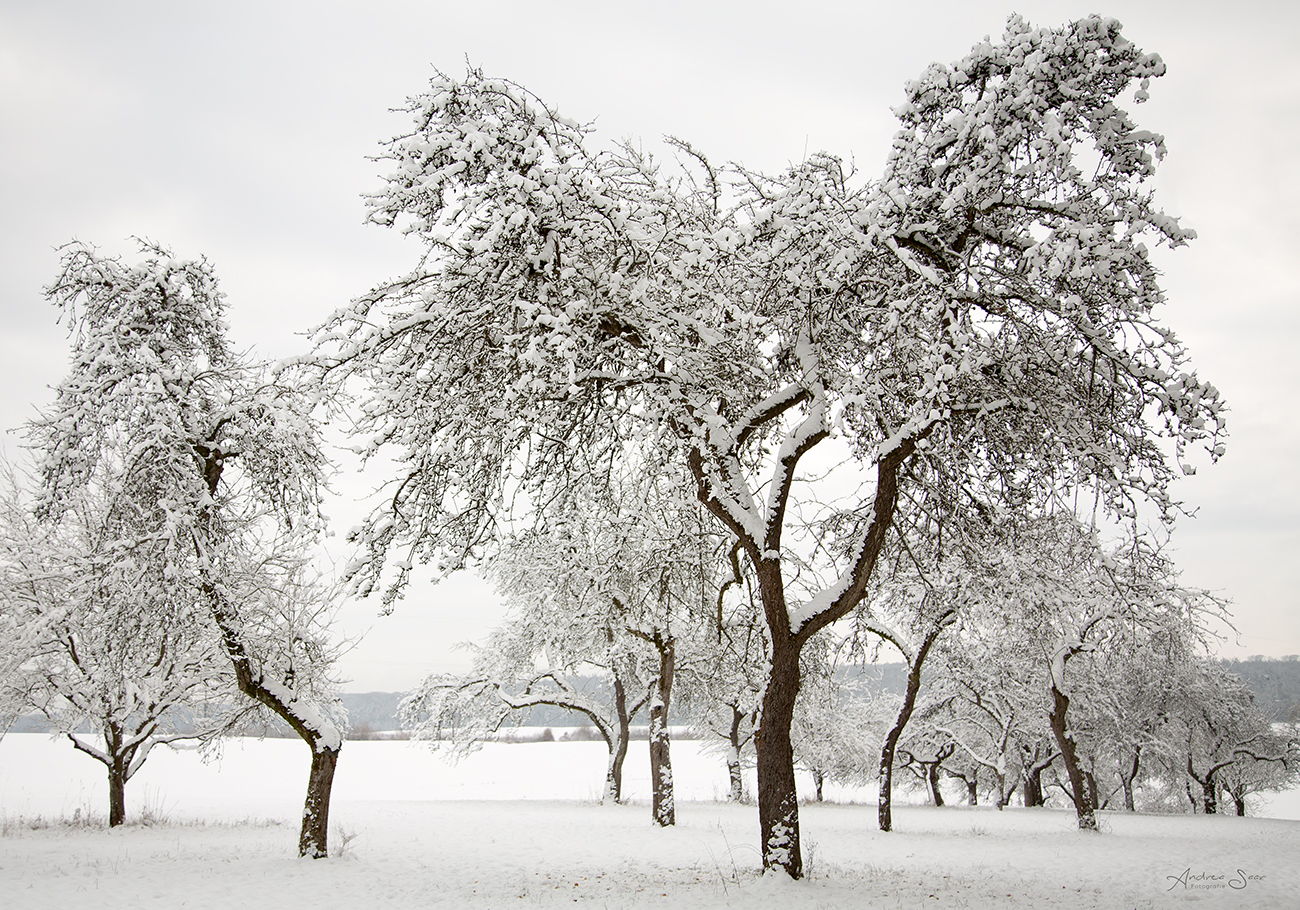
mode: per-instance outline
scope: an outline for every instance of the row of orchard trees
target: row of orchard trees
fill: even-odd
[[[949,600],[951,625],[937,635],[927,660],[917,648],[907,660],[909,686],[897,718],[910,717],[909,727],[894,723],[896,752],[887,739],[881,766],[881,828],[889,829],[890,756],[921,778],[937,803],[941,779],[961,780],[972,803],[985,792],[1002,808],[1020,787],[1025,806],[1042,805],[1049,787],[1056,787],[1076,810],[1081,828],[1095,829],[1098,808],[1193,808],[1215,813],[1220,792],[1228,794],[1241,814],[1248,792],[1292,787],[1300,770],[1300,742],[1293,728],[1274,728],[1243,684],[1209,658],[1207,626],[1223,616],[1223,605],[1206,592],[1182,587],[1167,555],[1144,537],[1130,536],[1103,546],[1095,530],[1068,513],[1042,518],[984,545],[980,561],[949,575],[946,582],[912,589],[912,603],[935,597]],[[881,587],[896,609],[910,602],[896,575]],[[857,634],[881,628],[877,619],[859,617]],[[926,689],[910,704],[923,667]],[[840,767],[839,774],[862,777],[864,768]]]
[[[878,777],[881,830],[891,830],[895,774],[912,775],[941,806],[943,781],[960,780],[971,804],[985,798],[1004,808],[1018,788],[1025,806],[1041,806],[1055,789],[1075,807],[1081,828],[1094,829],[1099,808],[1216,810],[1221,794],[1243,814],[1248,793],[1293,786],[1300,768],[1300,743],[1293,730],[1274,730],[1242,684],[1209,659],[1207,625],[1224,616],[1221,603],[1206,592],[1182,587],[1168,557],[1143,536],[1109,543],[1071,512],[1062,512],[980,535],[976,548],[958,542],[943,553],[937,533],[910,543],[896,534],[886,548],[887,564],[841,636],[821,635],[805,652],[791,733],[796,763],[810,771],[820,800],[824,780],[861,784]],[[505,548],[490,566],[511,610],[491,638],[475,646],[476,666],[468,674],[431,676],[405,703],[405,721],[417,735],[453,749],[470,749],[539,704],[567,708],[588,717],[610,748],[605,798],[618,801],[631,720],[649,704],[655,820],[672,824],[665,718],[673,678],[679,693],[674,718],[725,744],[734,800],[742,798],[741,757],[761,722],[762,662],[767,649],[751,580],[686,502],[673,509],[651,486],[623,487],[623,499],[602,524],[589,505],[546,533],[534,530]],[[860,661],[882,654],[905,660],[901,694],[864,682]]]
[[[74,247],[50,296],[77,314],[73,373],[34,440],[43,454],[37,516],[61,521],[79,493],[113,477],[149,478],[166,565],[184,569],[243,690],[278,713],[313,744],[313,781],[327,779],[338,752],[337,729],[261,656],[233,565],[290,527],[313,529],[321,457],[297,388],[311,388],[354,430],[363,452],[395,466],[379,505],[354,537],[359,553],[346,574],[357,594],[399,598],[420,561],[443,573],[487,563],[510,596],[539,597],[526,566],[543,538],[569,539],[571,554],[537,570],[558,573],[541,597],[560,615],[590,614],[599,629],[580,644],[552,624],[511,631],[546,669],[562,667],[579,644],[608,667],[641,659],[627,642],[650,645],[652,727],[661,730],[683,655],[676,605],[715,602],[714,638],[735,643],[725,591],[746,589],[759,617],[765,654],[735,680],[756,686],[758,801],[764,867],[802,876],[793,732],[804,676],[832,623],[868,608],[872,587],[910,563],[925,587],[915,622],[865,614],[918,667],[970,598],[944,565],[999,528],[1058,511],[1083,489],[1105,518],[1129,518],[1142,500],[1172,518],[1169,484],[1196,446],[1222,453],[1219,393],[1187,367],[1185,349],[1156,313],[1163,301],[1147,244],[1181,245],[1193,235],[1154,205],[1147,183],[1165,149],[1160,135],[1137,127],[1122,105],[1141,102],[1165,64],[1125,40],[1116,21],[1095,17],[1041,30],[1013,16],[1003,37],[908,83],[885,173],[863,181],[831,155],[815,155],[775,176],[713,161],[680,139],[665,162],[630,144],[606,147],[520,86],[471,70],[463,81],[440,75],[405,105],[414,125],[385,146],[389,175],[368,201],[371,222],[404,230],[425,247],[410,273],[378,285],[330,317],[298,370],[267,378],[230,354],[209,269],[146,247],[146,264],[134,269]],[[486,659],[470,690],[431,689],[427,712],[465,716],[562,687],[558,671],[518,690],[500,684],[506,671]],[[646,511],[621,505],[640,482],[664,487],[641,502],[677,511],[692,497],[704,529],[671,541],[682,560],[646,562],[662,538]],[[1059,647],[1060,683],[1086,647],[1087,623]],[[605,562],[581,584],[564,573],[590,543]]]

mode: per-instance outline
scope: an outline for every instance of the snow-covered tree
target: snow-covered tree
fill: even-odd
[[[14,696],[10,701],[37,709],[82,752],[104,764],[108,776],[109,826],[125,822],[125,787],[156,745],[181,739],[211,737],[227,722],[221,703],[228,705],[235,686],[214,628],[197,609],[197,591],[188,581],[169,574],[160,541],[141,535],[123,536],[123,526],[147,527],[156,520],[156,508],[121,490],[112,499],[83,497],[58,528],[39,525],[15,488],[0,506],[0,596],[25,639],[24,660],[0,681]],[[102,737],[98,745],[81,731],[88,726]]]
[[[812,774],[816,801],[822,802],[824,782],[859,783],[868,780],[874,772],[887,727],[896,707],[892,698],[876,698],[857,678],[837,671],[830,642],[826,640],[805,652],[803,680],[792,726],[792,738],[796,762]]]
[[[1120,105],[1125,91],[1141,102],[1165,64],[1123,39],[1118,22],[1097,17],[1042,30],[1013,17],[1001,42],[983,42],[954,66],[935,65],[908,85],[893,150],[879,182],[858,183],[835,158],[819,154],[772,178],[738,167],[719,169],[685,142],[672,143],[683,165],[665,166],[631,145],[596,150],[587,131],[516,85],[471,71],[462,81],[439,75],[406,105],[414,127],[388,144],[389,177],[369,201],[372,222],[399,226],[426,247],[415,269],[354,301],[321,329],[320,354],[334,383],[364,380],[355,428],[365,454],[386,453],[397,466],[391,495],[358,535],[357,588],[395,598],[409,578],[410,554],[453,570],[492,544],[509,512],[546,512],[539,486],[603,476],[633,442],[672,437],[703,505],[740,543],[757,581],[771,648],[756,747],[763,866],[802,875],[791,724],[800,683],[800,654],[812,636],[852,611],[865,595],[901,498],[934,476],[991,510],[1054,497],[1062,486],[1090,484],[1110,511],[1127,515],[1143,497],[1170,513],[1169,482],[1197,443],[1218,455],[1222,416],[1218,392],[1187,369],[1185,349],[1154,313],[1163,300],[1146,244],[1182,245],[1192,234],[1154,206],[1146,183],[1164,149],[1162,137],[1137,127]],[[832,438],[851,454],[860,494],[847,508],[861,514],[833,580],[820,591],[790,596],[786,527],[811,518],[797,509],[817,483],[797,471],[803,459]]]
[[[756,595],[751,574],[746,572],[738,545],[732,544],[723,558],[724,569],[717,591],[714,616],[702,629],[703,640],[696,643],[697,658],[691,669],[691,682],[696,694],[694,724],[704,735],[706,748],[719,747],[723,750],[728,771],[730,801],[741,802],[745,797],[742,756],[751,751],[763,682],[763,666],[767,651],[765,625],[755,602]]]
[[[112,482],[146,491],[161,528],[148,533],[164,547],[165,575],[189,581],[220,638],[240,690],[286,722],[311,747],[312,761],[299,845],[303,856],[325,857],[330,786],[342,742],[341,718],[326,680],[329,662],[317,631],[284,619],[318,615],[318,606],[290,606],[307,587],[276,588],[302,570],[298,555],[319,524],[318,483],[325,466],[305,394],[234,353],[226,336],[223,296],[207,260],[182,260],[162,246],[140,240],[141,261],[133,265],[76,241],[62,248],[60,276],[46,290],[73,335],[71,366],[51,408],[28,427],[43,483],[36,510],[42,521],[61,522],[83,492]]]
[[[1210,660],[1203,659],[1182,667],[1171,702],[1171,723],[1168,732],[1176,759],[1170,764],[1173,775],[1184,769],[1192,802],[1207,814],[1219,813],[1219,794],[1225,790],[1234,802],[1236,814],[1245,815],[1245,796],[1262,789],[1283,789],[1294,779],[1300,763],[1300,742],[1293,733],[1275,731],[1241,680]]]
[[[470,671],[458,674],[436,674],[427,678],[400,703],[401,724],[417,739],[462,753],[495,736],[506,724],[522,721],[530,708],[555,707],[581,714],[589,720],[609,749],[601,802],[616,803],[622,799],[622,771],[630,740],[630,723],[649,701],[650,691],[643,681],[638,650],[631,647],[618,613],[563,613],[515,606],[484,642],[474,644],[475,658]],[[584,623],[592,623],[579,634],[571,634]],[[529,607],[550,606],[533,602]]]
[[[675,824],[668,718],[681,657],[691,655],[694,627],[702,621],[712,579],[715,543],[702,524],[697,505],[661,483],[671,470],[645,469],[609,479],[593,489],[561,490],[548,513],[548,522],[507,539],[485,568],[509,608],[506,620],[478,650],[474,668],[467,675],[430,677],[406,702],[406,715],[415,729],[428,736],[447,726],[455,726],[463,743],[494,730],[514,712],[544,704],[581,712],[590,718],[611,750],[604,795],[615,802],[621,797],[621,770],[627,747],[630,718],[643,707],[649,712],[653,818],[661,825]],[[603,694],[577,690],[572,679],[598,670],[608,684]]]
[[[943,646],[939,672],[933,675],[932,699],[937,703],[930,716],[922,719],[921,728],[947,738],[956,746],[955,767],[964,760],[983,772],[985,779],[992,780],[996,807],[1003,809],[1034,763],[1025,761],[1046,730],[1039,679],[1040,669],[1026,652],[1023,637],[1009,640],[998,635],[963,634],[959,628]],[[969,776],[968,786],[977,779],[978,773]],[[1042,756],[1050,761],[1053,754]]]

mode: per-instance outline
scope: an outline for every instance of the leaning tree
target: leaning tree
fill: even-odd
[[[215,626],[239,689],[289,725],[311,747],[312,761],[299,845],[302,856],[326,856],[329,792],[342,741],[341,721],[327,679],[330,651],[319,627],[319,605],[302,604],[303,593],[317,594],[303,576],[302,545],[320,524],[318,486],[325,464],[305,395],[236,355],[227,339],[223,296],[207,260],[183,260],[159,245],[140,240],[141,261],[133,265],[76,241],[62,248],[60,276],[45,291],[68,324],[74,342],[70,368],[50,409],[29,425],[29,436],[38,454],[42,487],[35,507],[41,520],[63,522],[81,494],[112,480],[150,492],[151,522],[141,535],[126,527],[115,545],[127,547],[142,539],[163,547],[164,575],[191,580],[197,601]]]
[[[899,132],[880,180],[859,182],[833,157],[816,155],[776,176],[714,164],[683,140],[669,141],[679,164],[661,163],[632,145],[596,149],[586,128],[559,115],[520,86],[472,71],[462,81],[439,75],[405,106],[414,126],[386,145],[387,183],[368,199],[370,222],[404,229],[425,246],[417,267],[338,310],[319,332],[319,356],[335,387],[356,390],[355,426],[363,453],[391,458],[396,473],[383,503],[358,531],[357,590],[398,597],[418,559],[450,572],[489,549],[506,516],[546,512],[540,486],[605,475],[627,450],[664,438],[680,453],[701,503],[739,542],[756,580],[770,648],[757,744],[763,867],[802,876],[791,725],[805,643],[861,601],[901,501],[941,478],[956,507],[996,511],[1055,496],[1061,488],[1087,483],[1109,510],[1127,514],[1143,496],[1170,512],[1168,485],[1193,444],[1220,453],[1219,393],[1187,369],[1185,349],[1154,312],[1163,301],[1147,244],[1181,245],[1192,235],[1154,205],[1146,184],[1164,150],[1163,137],[1138,127],[1119,104],[1130,89],[1140,102],[1165,64],[1123,39],[1117,21],[1094,17],[1049,30],[1013,17],[1001,42],[983,42],[952,66],[935,65],[906,87]],[[809,452],[846,451],[858,491],[835,573],[823,589],[790,597],[787,526],[805,521],[823,476],[798,473]]]

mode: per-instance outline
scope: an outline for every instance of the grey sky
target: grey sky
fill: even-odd
[[[361,193],[378,187],[379,166],[366,158],[406,123],[388,110],[424,86],[432,67],[459,74],[466,61],[525,85],[574,120],[595,121],[600,138],[682,136],[713,157],[771,170],[821,149],[852,158],[865,176],[878,174],[895,126],[888,108],[901,100],[902,85],[934,60],[952,61],[986,34],[999,35],[1012,0],[923,4],[712,2],[611,3],[275,2],[0,2],[0,427],[17,427],[43,404],[66,367],[67,340],[40,290],[56,274],[56,246],[74,237],[128,254],[133,233],[166,243],[182,256],[208,255],[222,279],[236,343],[275,358],[304,351],[302,333],[367,286],[410,267],[417,251],[397,234],[362,224]],[[1141,125],[1166,134],[1171,152],[1157,179],[1158,201],[1201,235],[1191,248],[1159,256],[1171,302],[1163,318],[1191,347],[1195,367],[1223,390],[1231,406],[1228,456],[1179,484],[1178,496],[1201,507],[1198,519],[1181,523],[1174,540],[1185,581],[1232,597],[1241,639],[1224,642],[1224,655],[1300,653],[1296,584],[1300,535],[1300,360],[1291,351],[1300,327],[1300,277],[1293,245],[1300,231],[1300,56],[1292,48],[1300,17],[1292,3],[1207,3],[1117,2],[1099,11],[1120,18],[1131,41],[1164,55],[1170,70],[1135,114]],[[375,604],[350,605],[341,616],[345,630],[374,629],[347,661],[354,689],[410,687],[423,673],[464,663],[446,645],[481,634],[499,613],[478,585],[458,582],[413,590],[394,616],[374,620]],[[1092,11],[1098,3],[1016,2],[1014,6],[1036,24],[1058,24]],[[334,508],[344,527],[359,507],[344,501]],[[21,439],[3,440],[12,456]]]

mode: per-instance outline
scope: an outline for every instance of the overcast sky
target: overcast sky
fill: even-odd
[[[367,159],[407,122],[389,110],[424,87],[433,68],[461,74],[466,61],[524,85],[573,119],[595,122],[600,140],[637,137],[653,148],[664,133],[684,137],[712,157],[772,171],[822,149],[852,159],[866,176],[879,174],[895,125],[890,109],[929,61],[952,62],[985,35],[999,36],[1013,0],[910,4],[859,2],[459,2],[35,2],[0,0],[0,428],[17,428],[47,402],[67,363],[68,342],[41,290],[57,273],[57,245],[75,238],[128,254],[131,234],[161,241],[182,256],[208,255],[223,281],[235,343],[270,358],[304,352],[306,331],[351,297],[413,265],[418,249],[398,234],[362,224],[361,193],[379,188],[380,166]],[[1300,275],[1295,248],[1300,235],[1300,4],[1167,2],[1018,2],[1014,6],[1034,24],[1055,25],[1095,11],[1121,19],[1130,40],[1163,56],[1170,70],[1135,114],[1141,126],[1166,134],[1170,153],[1156,180],[1158,202],[1201,235],[1191,247],[1159,255],[1170,303],[1162,317],[1189,344],[1198,371],[1222,389],[1230,405],[1228,454],[1175,490],[1199,515],[1180,524],[1174,539],[1185,582],[1232,598],[1238,629],[1219,649],[1226,656],[1300,654],[1297,578],[1300,557],[1300,360],[1291,352],[1300,331]],[[376,603],[349,604],[339,616],[345,634],[369,634],[344,660],[351,691],[409,688],[428,672],[464,666],[452,643],[481,636],[500,615],[492,597],[470,578],[414,588],[392,617],[375,618]],[[332,509],[344,527],[361,512],[349,496]],[[11,457],[21,455],[20,435],[2,440]]]

